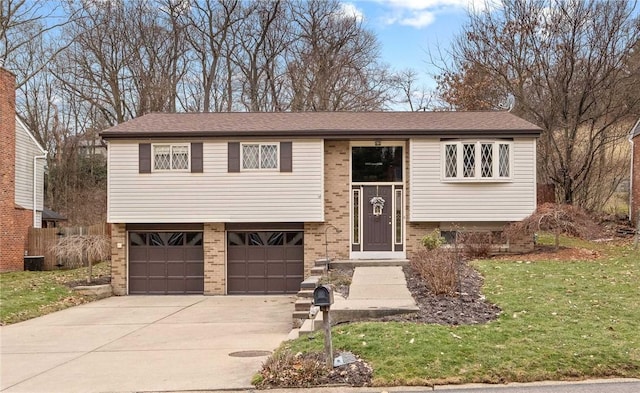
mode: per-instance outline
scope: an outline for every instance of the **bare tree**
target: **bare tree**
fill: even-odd
[[[281,35],[286,23],[284,2],[280,0],[272,0],[249,4],[245,11],[245,18],[242,24],[234,26],[234,37],[237,41],[239,49],[231,53],[232,60],[238,68],[242,75],[242,104],[251,112],[273,110],[273,107],[268,105],[269,100],[267,96],[270,92],[266,89],[268,72],[274,68],[279,61],[285,49],[285,43],[278,45],[269,45],[276,37]]]
[[[56,45],[49,45],[45,50],[37,51],[33,49],[44,41],[46,36],[50,37],[70,20],[74,18],[73,13],[60,18],[53,17],[56,13],[61,11],[61,7],[55,4],[48,4],[35,0],[0,0],[0,63],[14,71],[17,76],[16,84],[18,89],[40,71],[69,44],[61,36],[55,40],[47,40],[50,44],[55,41]]]
[[[291,110],[297,111],[380,110],[390,98],[391,76],[379,63],[378,43],[376,37],[362,26],[362,22],[356,16],[344,14],[340,2],[333,0],[296,1],[293,8],[293,21],[296,39],[287,66],[288,75],[291,85]]]
[[[244,13],[239,0],[206,0],[199,2],[195,2],[188,15],[188,31],[186,36],[197,63],[198,67],[193,71],[199,76],[200,94],[194,108],[204,112],[215,111],[222,111],[226,108],[230,110],[228,93],[232,88],[229,78],[225,75],[225,71],[230,71],[225,67],[226,46],[229,42],[233,27],[242,21]]]
[[[640,94],[624,64],[640,36],[640,24],[634,13],[635,4],[620,1],[572,0],[503,0],[498,7],[470,14],[468,24],[451,49],[453,64],[441,76],[441,89],[447,92],[443,98],[458,107],[469,109],[484,109],[494,107],[500,94],[513,94],[516,99],[516,113],[540,126],[544,131],[539,142],[539,175],[542,180],[554,183],[563,202],[595,209],[607,199],[595,199],[594,187],[609,182],[614,188],[623,177],[624,170],[613,174],[608,168],[616,166],[607,155],[608,149],[626,136],[624,123],[637,115],[640,102]]]
[[[417,84],[419,79],[418,72],[413,69],[408,68],[397,72],[392,78],[393,87],[398,91],[398,97],[397,102],[408,105],[410,111],[423,111],[434,108],[434,98],[432,93],[424,86],[418,86]]]

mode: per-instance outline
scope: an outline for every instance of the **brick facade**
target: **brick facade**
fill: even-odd
[[[23,270],[25,250],[27,249],[28,235],[28,228],[32,226],[33,215],[31,211],[16,207],[15,202],[15,187],[16,123],[15,118],[16,114],[15,99],[15,75],[0,66],[0,197],[0,272]]]
[[[324,223],[305,223],[304,230],[305,276],[309,276],[309,271],[317,259],[322,259],[326,257],[327,251],[331,259],[349,259],[350,232],[350,141],[336,141],[326,140],[324,146]],[[335,229],[326,227],[331,225],[340,230],[339,234]],[[325,247],[325,229],[327,236],[327,247]]]
[[[633,225],[636,225],[638,221],[638,213],[640,210],[640,134],[633,137],[633,153],[632,151],[633,159],[633,164],[632,174],[633,172],[632,186],[630,191],[631,195],[631,202],[630,206],[631,210],[631,220]]]
[[[126,224],[111,224],[111,247],[112,251],[111,262],[111,283],[114,295],[118,295],[119,296],[127,294],[127,255],[128,245],[126,237]]]
[[[223,223],[205,223],[203,236],[204,254],[205,265],[204,266],[204,295],[224,295],[226,291],[225,246],[225,227]]]

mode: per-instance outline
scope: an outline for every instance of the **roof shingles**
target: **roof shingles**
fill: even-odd
[[[166,137],[187,135],[220,137],[230,136],[351,136],[416,135],[490,133],[538,136],[541,130],[536,126],[508,112],[488,112],[239,112],[217,113],[151,113],[104,130],[101,134],[102,138]]]

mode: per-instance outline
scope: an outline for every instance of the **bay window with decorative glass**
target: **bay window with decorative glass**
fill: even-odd
[[[457,180],[476,181],[509,180],[511,175],[511,142],[481,141],[448,141],[443,143],[443,179],[453,181]]]
[[[153,171],[182,171],[189,170],[189,165],[190,161],[189,156],[189,144],[153,144]]]
[[[242,169],[245,170],[278,169],[279,161],[278,144],[270,143],[247,143],[242,145],[241,154],[242,152]]]

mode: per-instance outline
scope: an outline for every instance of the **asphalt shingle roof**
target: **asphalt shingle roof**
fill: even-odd
[[[485,112],[236,112],[214,113],[151,113],[117,125],[102,132],[101,136],[106,139],[117,138],[193,136],[226,137],[254,136],[295,136],[348,137],[440,135],[472,135],[485,134],[538,136],[542,129],[508,112],[487,111]]]

